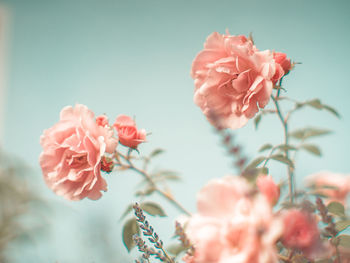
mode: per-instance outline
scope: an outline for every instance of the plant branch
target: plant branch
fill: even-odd
[[[276,98],[272,95],[271,97],[274,103],[277,113],[278,117],[280,120],[283,127],[284,135],[284,144],[287,145],[289,144],[288,125],[288,124],[287,120],[283,117],[279,104],[278,99],[279,93],[277,93]],[[288,177],[289,190],[290,200],[292,204],[294,201],[294,176],[292,168],[288,165],[287,167]],[[289,159],[289,152],[288,148],[285,148],[284,153],[285,151],[285,157]]]
[[[152,178],[145,170],[137,168],[133,163],[130,158],[130,152],[129,150],[127,155],[125,155],[117,151],[115,155],[117,155],[123,159],[127,162],[127,165],[122,164],[119,160],[119,163],[121,166],[134,171],[143,176],[149,183],[154,190],[158,193],[165,198],[179,210],[184,213],[188,215],[192,214],[186,209],[170,194],[160,189],[157,185]]]

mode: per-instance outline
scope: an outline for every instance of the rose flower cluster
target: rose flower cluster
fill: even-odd
[[[140,156],[144,163],[143,168],[137,168],[132,161],[131,152],[137,149],[139,144],[146,141],[146,130],[138,129],[133,118],[120,114],[111,126],[107,117],[103,115],[96,117],[85,105],[68,106],[61,111],[59,123],[44,131],[40,141],[43,151],[40,156],[40,163],[46,184],[57,194],[71,200],[80,200],[86,197],[93,200],[98,200],[107,189],[107,184],[100,171],[111,172],[116,165],[122,169],[131,169],[139,173],[148,185],[148,189],[135,195],[142,200],[154,192],[159,194],[188,217],[176,228],[186,254],[182,259],[188,263],[240,263],[311,262],[350,262],[350,236],[343,233],[350,225],[350,219],[346,212],[347,198],[350,192],[350,175],[327,172],[319,172],[306,177],[306,190],[295,191],[295,156],[291,158],[290,151],[304,150],[320,156],[320,151],[316,145],[304,143],[309,137],[327,134],[325,130],[307,128],[291,132],[287,128],[290,115],[305,106],[319,110],[324,109],[338,116],[334,109],[321,103],[319,99],[303,102],[290,99],[296,106],[290,110],[282,111],[280,103],[287,96],[281,97],[280,93],[286,91],[282,87],[282,80],[292,69],[294,65],[286,54],[267,50],[261,51],[254,45],[253,40],[242,35],[237,36],[214,32],[207,39],[202,50],[194,59],[191,72],[194,82],[194,101],[200,108],[209,121],[223,137],[226,144],[235,153],[239,147],[229,145],[224,128],[235,129],[241,128],[272,100],[275,108],[267,112],[276,115],[281,122],[284,133],[284,143],[276,145],[266,144],[259,151],[270,150],[267,155],[256,158],[249,165],[241,164],[239,176],[229,175],[219,179],[211,179],[197,194],[197,212],[192,214],[185,209],[167,189],[158,188],[158,182],[176,176],[168,171],[149,174],[146,169],[152,156],[159,154],[162,150],[157,149],[148,156]],[[139,262],[150,262],[151,255],[162,262],[175,263],[175,259],[167,253],[163,243],[143,214],[143,210],[151,215],[166,216],[158,204],[148,202],[129,206],[126,215],[133,206],[136,217],[127,221],[123,229],[123,241],[128,250],[136,246],[143,254]],[[287,166],[288,195],[282,193],[284,182],[276,184],[267,165],[273,160]],[[129,153],[123,154],[116,149],[119,144],[126,146]],[[147,246],[140,233],[144,235],[153,247]]]
[[[97,200],[102,196],[101,191],[107,191],[107,184],[105,180],[101,175],[101,169],[105,171],[110,172],[114,162],[104,155],[114,155],[118,144],[118,141],[125,146],[135,149],[138,145],[146,140],[146,134],[145,130],[138,130],[135,123],[130,117],[123,115],[118,116],[113,126],[109,125],[107,117],[103,115],[99,116],[95,119],[93,112],[83,105],[77,104],[74,108],[70,106],[65,107],[61,112],[59,122],[49,129],[45,130],[40,140],[43,151],[40,156],[40,163],[46,184],[58,195],[60,195],[70,200],[80,200],[86,197],[93,200]],[[115,131],[118,136],[115,136]]]

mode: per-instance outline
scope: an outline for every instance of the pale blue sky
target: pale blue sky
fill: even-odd
[[[349,160],[350,98],[349,86],[350,1],[322,1],[318,0],[276,1],[178,1],[132,0],[128,1],[58,0],[53,1],[25,0],[1,0],[9,12],[8,39],[8,72],[3,147],[7,151],[23,158],[34,169],[32,181],[38,185],[42,195],[57,207],[50,219],[52,228],[45,242],[38,241],[34,248],[24,249],[20,258],[14,254],[16,262],[57,262],[62,263],[89,262],[106,262],[103,255],[108,253],[98,252],[99,244],[104,244],[97,230],[105,225],[109,226],[108,236],[111,240],[115,259],[129,258],[120,241],[120,226],[118,219],[125,206],[133,200],[132,192],[139,177],[131,173],[108,175],[109,190],[98,203],[87,200],[75,203],[70,203],[55,195],[44,186],[38,163],[40,151],[39,138],[43,130],[54,124],[58,119],[61,108],[78,102],[85,104],[98,114],[105,113],[112,119],[117,115],[123,113],[136,116],[138,125],[152,132],[148,143],[139,148],[141,152],[149,152],[156,147],[166,148],[167,152],[155,162],[157,166],[176,170],[181,173],[184,181],[173,186],[175,195],[190,210],[195,210],[195,194],[210,178],[219,177],[231,172],[230,161],[219,144],[219,139],[193,102],[193,82],[189,75],[192,59],[201,50],[206,37],[213,31],[224,33],[227,28],[233,34],[248,34],[252,32],[258,48],[286,52],[294,61],[303,62],[283,81],[289,96],[303,100],[317,97],[339,110],[343,118],[339,121],[329,114],[312,110],[296,115],[292,122],[292,128],[310,124],[335,130],[334,134],[319,140],[324,153],[322,159],[300,153],[296,171],[299,178],[316,171],[325,169],[347,173]],[[264,119],[257,133],[251,123],[236,133],[246,153],[253,157],[264,142],[282,142],[282,131],[276,117]],[[171,236],[172,219],[154,219],[159,234],[166,239]],[[285,176],[283,167],[275,166],[272,172],[277,181]],[[171,216],[177,216],[177,211],[162,202]]]

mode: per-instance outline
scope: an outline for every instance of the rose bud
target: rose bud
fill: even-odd
[[[277,203],[280,196],[280,189],[278,185],[274,182],[271,176],[260,175],[257,179],[256,183],[259,190],[267,199],[271,205],[275,205]]]
[[[143,129],[138,130],[136,126],[136,124],[129,116],[123,115],[119,115],[113,125],[117,131],[119,139],[119,142],[125,146],[135,149],[141,143],[146,141],[146,131]]]

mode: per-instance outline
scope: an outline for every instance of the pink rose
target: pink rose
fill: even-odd
[[[274,182],[271,176],[260,175],[257,179],[256,184],[257,182],[257,186],[260,192],[266,197],[270,204],[275,205],[278,201],[280,194],[280,189],[278,185]]]
[[[100,191],[107,191],[107,185],[100,172],[101,166],[100,162],[104,152],[113,153],[117,145],[117,141],[113,136],[113,130],[99,126],[94,118],[94,113],[89,110],[86,106],[78,104],[74,107],[68,106],[63,109],[60,114],[60,121],[50,128],[44,131],[40,139],[40,143],[43,148],[43,151],[40,156],[40,162],[45,182],[57,195],[61,195],[70,200],[80,200],[86,197],[94,200],[99,199],[102,195]]]
[[[302,251],[306,256],[310,257],[314,257],[316,253],[314,252],[321,252],[322,243],[320,237],[319,229],[318,228],[316,219],[314,215],[302,210],[295,209],[291,209],[284,213],[283,217],[284,227],[284,231],[282,239],[282,243],[288,248],[297,249]]]
[[[264,51],[260,51],[253,45],[252,41],[241,35],[239,36],[224,35],[214,32],[207,39],[204,45],[204,49],[196,57],[193,61],[191,75],[195,82],[195,91],[194,100],[212,124],[221,128],[229,128],[236,129],[245,125],[259,110],[259,108],[263,108],[268,104],[273,87],[273,83],[276,71],[276,64],[272,53],[268,50]]]
[[[195,251],[193,256],[184,258],[185,262],[190,263],[229,263],[233,262],[242,263],[267,263],[278,262],[275,245],[281,234],[282,228],[282,223],[278,218],[273,215],[271,206],[264,197],[259,194],[255,194],[254,189],[248,184],[246,180],[240,177],[227,176],[221,179],[211,180],[199,193],[197,197],[197,203],[198,213],[193,215],[187,222],[186,233],[192,244],[194,244]]]
[[[307,184],[316,188],[316,192],[320,194],[328,196],[327,204],[333,201],[342,203],[344,206],[346,203],[346,198],[350,191],[350,175],[339,174],[331,172],[324,171],[320,172],[310,175],[306,179]]]
[[[146,132],[144,129],[138,130],[136,126],[136,124],[129,116],[123,115],[119,115],[116,120],[113,126],[114,126],[117,131],[120,143],[124,145],[125,146],[132,148],[137,148],[137,146],[141,143],[146,141]]]

